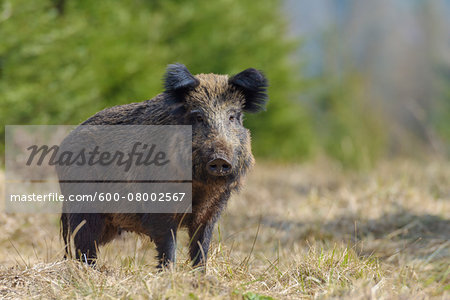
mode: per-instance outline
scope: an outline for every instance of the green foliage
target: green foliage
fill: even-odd
[[[266,296],[262,295],[252,292],[248,292],[244,294],[243,295],[243,299],[246,300],[273,300],[275,299],[269,296]]]
[[[388,123],[383,121],[380,111],[377,111],[375,103],[374,99],[368,99],[366,89],[367,84],[363,79],[362,75],[355,74],[354,76],[349,76],[338,79],[324,78],[321,82],[322,88],[319,95],[316,100],[315,106],[317,109],[315,116],[316,126],[320,141],[326,154],[338,160],[346,167],[366,168],[371,167],[382,154],[387,145],[387,137],[386,135]]]
[[[278,160],[302,160],[319,151],[342,162],[345,167],[369,167],[391,147],[387,135],[393,132],[388,121],[376,106],[383,101],[375,98],[366,73],[355,73],[351,67],[339,68],[341,60],[333,43],[328,48],[333,50],[324,57],[323,77],[306,80],[301,73],[301,66],[294,61],[294,52],[300,44],[287,37],[285,19],[281,12],[282,1],[222,0],[213,1],[199,0],[186,1],[172,0],[159,1],[137,0],[128,1],[4,0],[0,6],[0,124],[78,124],[101,109],[125,103],[142,101],[153,97],[162,91],[162,76],[168,63],[179,62],[187,65],[193,74],[208,73],[235,74],[249,67],[262,69],[270,81],[268,111],[254,115],[248,114],[244,123],[251,129],[253,150],[256,156]],[[450,145],[448,72],[444,72],[436,106],[431,115],[433,129]],[[1,145],[4,137],[4,125],[0,129]]]
[[[229,74],[237,73],[248,67],[263,69],[272,84],[269,91],[271,100],[266,113],[248,117],[246,124],[253,132],[253,148],[256,155],[280,159],[302,158],[309,155],[313,141],[308,115],[300,104],[292,100],[299,91],[300,81],[296,73],[297,67],[288,55],[295,49],[295,44],[285,38],[285,25],[280,13],[280,1],[265,0],[256,2],[250,0],[186,1],[146,1],[142,0],[126,1],[66,1],[62,15],[55,5],[60,1],[41,0],[31,1],[3,1],[0,16],[0,118],[2,124],[77,124],[105,107],[149,99],[162,91],[162,75],[168,63],[181,62],[188,66],[192,73],[209,72]],[[4,126],[0,134],[4,136]]]
[[[447,155],[450,155],[450,68],[445,69],[441,68],[435,81],[436,88],[438,92],[438,100],[435,105],[432,112],[432,122],[433,126],[436,130],[440,138],[442,138],[445,149]]]

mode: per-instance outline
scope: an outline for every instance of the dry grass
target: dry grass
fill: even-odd
[[[102,248],[98,269],[88,268],[76,261],[62,261],[62,246],[58,237],[58,215],[0,215],[0,298],[164,298],[199,299],[232,298],[241,299],[300,298],[407,299],[450,298],[450,165],[447,161],[424,164],[405,162],[386,163],[371,172],[346,174],[326,161],[304,166],[281,166],[262,164],[254,170],[244,191],[232,199],[216,230],[206,274],[190,269],[187,259],[186,237],[180,239],[176,271],[157,273],[154,268],[154,246],[145,239],[129,234]]]

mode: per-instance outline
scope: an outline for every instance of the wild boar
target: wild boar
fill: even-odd
[[[66,246],[66,256],[71,254],[68,246],[73,236],[76,257],[90,264],[95,263],[97,256],[97,247],[111,240],[124,230],[146,235],[156,244],[158,263],[160,269],[175,263],[176,236],[178,228],[187,228],[190,238],[190,256],[195,267],[205,265],[214,226],[232,193],[239,190],[243,178],[254,163],[251,147],[250,132],[243,126],[243,113],[255,113],[265,109],[265,105],[268,99],[267,92],[268,83],[262,72],[251,68],[230,77],[226,75],[206,74],[192,75],[183,64],[174,64],[168,66],[164,79],[164,92],[147,101],[116,106],[100,111],[81,125],[192,125],[192,214],[161,214],[145,213],[139,214],[61,213],[61,233]],[[73,235],[76,227],[78,232]]]

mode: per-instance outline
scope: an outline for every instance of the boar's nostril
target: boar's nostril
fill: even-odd
[[[223,163],[222,166],[222,170],[227,171],[231,169],[231,166],[227,163]]]
[[[207,163],[207,169],[208,173],[214,176],[225,176],[231,173],[231,163],[225,159],[221,158],[216,158]]]

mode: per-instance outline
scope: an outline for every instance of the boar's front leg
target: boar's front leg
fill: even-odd
[[[170,268],[174,266],[176,259],[176,241],[177,225],[169,215],[163,214],[145,214],[142,219],[142,223],[146,229],[147,235],[152,239],[156,246],[158,263],[158,269],[166,268]]]
[[[176,228],[175,228],[159,236],[154,238],[154,240],[158,254],[157,256],[158,260],[158,269],[166,268],[170,268],[174,267],[175,262],[176,258]]]
[[[197,226],[193,225],[189,227],[190,245],[190,257],[193,263],[193,266],[205,267],[210,243],[215,223],[215,220],[211,220],[205,224],[201,224]]]

